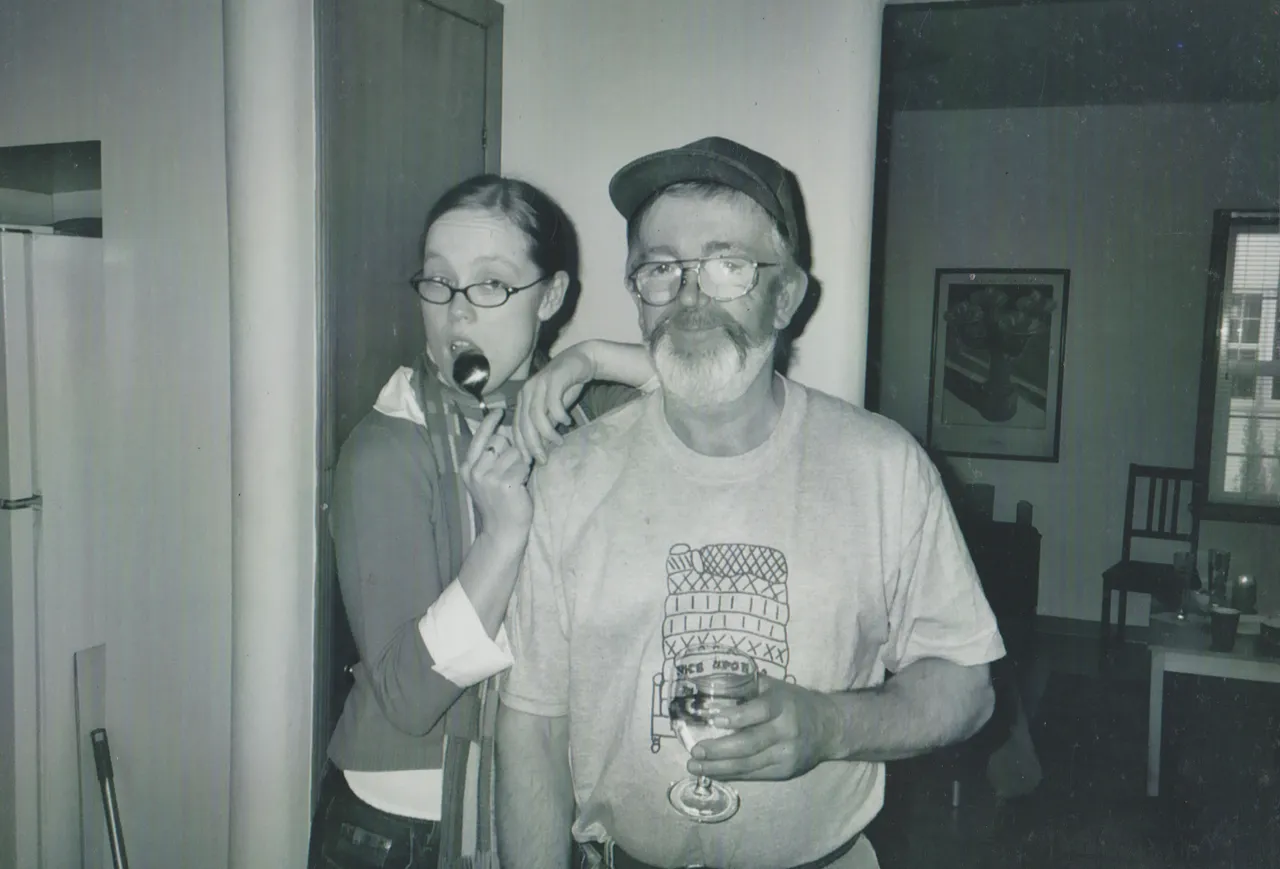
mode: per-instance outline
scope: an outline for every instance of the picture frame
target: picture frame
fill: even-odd
[[[1062,391],[1065,373],[1065,344],[1070,272],[1065,269],[941,268],[936,270],[928,418],[926,446],[946,455],[1026,461],[1057,462],[1059,458]]]

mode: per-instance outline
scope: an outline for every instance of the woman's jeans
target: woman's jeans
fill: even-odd
[[[424,869],[438,865],[439,823],[394,815],[370,806],[352,793],[341,770],[329,763],[322,782],[320,798],[312,824],[308,869]]]

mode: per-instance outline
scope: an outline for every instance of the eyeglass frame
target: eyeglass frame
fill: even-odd
[[[627,278],[631,290],[643,303],[652,307],[664,307],[671,304],[678,299],[686,283],[686,275],[689,270],[696,270],[698,291],[712,300],[722,302],[734,301],[748,295],[758,286],[760,269],[766,267],[776,267],[783,264],[776,262],[758,261],[746,256],[734,255],[714,255],[705,257],[674,260],[650,260],[636,265]],[[717,260],[736,260],[752,264],[754,271],[752,279],[743,291],[734,296],[722,297],[712,295],[702,286],[703,266],[707,263]],[[659,303],[649,301],[640,290],[635,275],[643,268],[655,265],[666,265],[675,266],[680,270],[676,291],[668,301]]]
[[[526,285],[514,287],[493,279],[479,282],[456,288],[439,277],[426,277],[425,271],[421,270],[408,280],[409,285],[419,299],[428,304],[443,306],[450,305],[458,294],[462,294],[470,304],[481,309],[492,309],[502,307],[517,293],[530,289],[547,280],[549,276],[545,275]],[[488,305],[480,304],[472,298],[469,291],[474,288],[487,285],[501,287],[507,292],[505,296],[498,304]],[[423,283],[435,283],[449,290],[450,294],[448,300],[436,301],[425,298],[419,288]]]

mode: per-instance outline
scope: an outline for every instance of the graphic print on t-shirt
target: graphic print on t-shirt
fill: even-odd
[[[789,649],[786,630],[789,619],[787,592],[788,569],[785,556],[778,550],[748,543],[710,544],[696,549],[686,544],[673,544],[666,559],[667,588],[662,629],[663,670],[653,677],[651,721],[651,752],[659,752],[662,738],[675,738],[667,712],[674,680],[674,659],[689,645],[719,643],[731,646],[755,659],[759,672],[780,680],[795,681],[788,676]]]

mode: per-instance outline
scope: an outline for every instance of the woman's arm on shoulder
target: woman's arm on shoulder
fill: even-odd
[[[608,382],[640,389],[653,381],[656,375],[647,347],[643,344],[617,342],[600,339],[591,339],[572,346],[564,352],[582,352],[591,362],[591,380]]]
[[[545,367],[530,378],[521,392],[514,425],[517,445],[525,455],[539,462],[545,461],[547,450],[561,441],[556,426],[572,426],[569,410],[577,403],[590,420],[634,399],[642,391],[656,387],[656,376],[646,346],[592,338],[571,346],[552,359]]]

